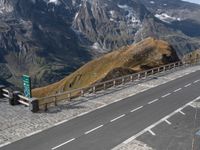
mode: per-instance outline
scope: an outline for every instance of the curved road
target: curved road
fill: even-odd
[[[42,132],[10,144],[4,147],[0,148],[0,150],[17,150],[15,149],[24,150],[107,150],[111,149],[117,145],[121,143],[130,137],[139,133],[151,125],[190,102],[200,96],[200,71],[198,71],[162,85],[128,98],[94,111],[85,115],[71,120],[62,124],[49,129]],[[153,131],[149,131],[153,134]]]

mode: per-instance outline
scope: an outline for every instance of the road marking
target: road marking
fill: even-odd
[[[200,96],[190,102],[184,105],[180,108],[176,110],[170,114],[156,122],[150,126],[137,133],[137,134],[131,137],[123,142],[125,144],[127,144],[134,140],[146,132],[150,130],[161,123],[169,118],[175,114],[179,112],[186,107],[190,105],[194,102],[200,100]]]
[[[31,136],[40,132],[42,132],[42,130],[37,130],[37,131],[30,133],[26,135],[27,137]]]
[[[183,89],[181,88],[174,90],[174,92],[177,92]]]
[[[192,83],[198,83],[200,80],[197,80]]]
[[[110,122],[113,122],[125,116],[125,114],[122,115],[111,120]]]
[[[68,121],[69,120],[63,120],[63,121],[56,123],[53,125],[57,126],[64,123]]]
[[[180,110],[179,112],[183,115],[186,115],[184,112]]]
[[[162,96],[162,98],[164,98],[172,94],[170,93],[167,94]]]
[[[84,133],[87,134],[88,134],[104,126],[105,125],[101,125],[99,126],[94,128]]]
[[[191,86],[191,83],[186,85],[183,87],[187,87]]]
[[[166,119],[165,122],[170,125],[173,124],[171,122]]]
[[[63,147],[62,146],[67,144],[75,140],[75,138],[71,139],[57,146],[52,148],[52,150],[58,149],[59,147]]]
[[[142,106],[141,106],[137,108],[130,111],[130,112],[134,112],[144,107]]]
[[[0,145],[0,147],[3,147],[9,144],[11,144],[11,142],[7,142],[5,143]]]
[[[152,101],[147,104],[151,104],[159,100],[160,99],[156,99]]]
[[[147,130],[154,136],[156,135],[151,129]]]

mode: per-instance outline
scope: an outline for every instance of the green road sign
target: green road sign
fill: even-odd
[[[24,92],[25,97],[32,98],[31,89],[31,78],[29,76],[25,75],[23,75],[22,80],[23,80]]]

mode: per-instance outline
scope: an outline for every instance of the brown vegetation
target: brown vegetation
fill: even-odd
[[[71,90],[79,88],[87,87],[95,83],[103,80],[103,81],[120,76],[129,74],[147,69],[176,61],[179,60],[174,50],[167,42],[151,38],[147,38],[139,43],[124,47],[120,48],[120,49],[107,54],[86,64],[76,71],[62,80],[58,82],[45,87],[39,88],[33,90],[33,95],[37,97],[42,97],[60,92]]]

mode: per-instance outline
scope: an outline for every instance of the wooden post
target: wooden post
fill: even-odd
[[[137,79],[138,77],[138,81],[140,78],[140,74],[139,72]]]
[[[104,83],[104,86],[103,84],[104,87],[104,91],[106,88],[106,83]]]
[[[71,93],[69,93],[68,96],[69,101],[71,101]]]
[[[84,90],[81,90],[81,96],[84,96]]]
[[[114,79],[113,84],[114,88],[116,85],[116,81]]]
[[[56,95],[54,98],[54,102],[55,106],[57,106],[57,102]]]
[[[96,88],[97,87],[93,86],[93,93],[96,93]]]
[[[131,74],[130,79],[132,83],[133,81],[133,76]]]

